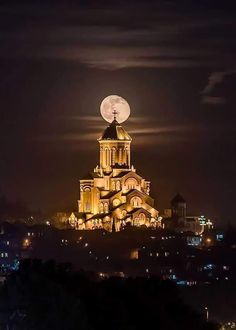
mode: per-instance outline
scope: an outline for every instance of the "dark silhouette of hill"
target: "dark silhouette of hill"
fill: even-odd
[[[6,220],[17,220],[28,217],[30,215],[30,211],[28,207],[24,202],[20,201],[11,201],[4,195],[0,197],[0,219],[1,221]]]
[[[218,327],[207,322],[203,317],[184,304],[180,298],[178,289],[173,283],[155,278],[116,278],[100,279],[97,274],[80,271],[75,273],[70,264],[57,264],[53,261],[43,262],[39,260],[28,260],[22,262],[19,270],[11,274],[0,291],[0,308],[1,314],[7,316],[8,326],[17,329],[60,329],[64,330],[85,329],[121,330],[146,329],[168,330],[172,329],[181,330],[214,330]]]

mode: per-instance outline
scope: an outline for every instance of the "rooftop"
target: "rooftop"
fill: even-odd
[[[107,127],[103,133],[103,135],[98,139],[101,140],[119,140],[130,141],[132,140],[130,136],[129,135],[119,123],[114,119],[112,123]]]

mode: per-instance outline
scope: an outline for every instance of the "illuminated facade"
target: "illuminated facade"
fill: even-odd
[[[74,212],[70,215],[69,220],[70,225],[76,229],[97,229],[102,228],[109,231],[119,231],[127,225],[136,226],[157,227],[161,225],[158,219],[158,212],[154,207],[154,201],[150,196],[150,182],[138,175],[135,168],[131,164],[131,157],[130,148],[132,139],[120,124],[116,120],[114,115],[114,119],[106,129],[98,140],[99,146],[100,161],[96,168],[84,178],[80,180],[80,199],[78,202],[78,212]]]

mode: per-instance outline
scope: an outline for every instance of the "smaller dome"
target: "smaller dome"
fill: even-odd
[[[103,133],[103,135],[98,139],[101,140],[117,140],[126,141],[130,141],[132,140],[130,136],[129,135],[119,123],[114,119],[112,123],[107,127]]]

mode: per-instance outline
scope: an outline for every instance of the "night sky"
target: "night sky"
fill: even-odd
[[[98,138],[107,125],[100,115],[99,107],[103,98],[111,94],[121,95],[130,103],[131,117],[123,125],[132,137],[132,162],[142,176],[151,181],[151,192],[157,203],[157,209],[168,208],[170,199],[179,191],[188,201],[188,214],[205,214],[226,224],[229,220],[235,223],[236,179],[236,114],[236,12],[232,1],[117,1],[31,1],[1,2],[0,11],[0,195],[5,194],[12,200],[23,200],[33,208],[47,211],[76,210],[79,191],[78,180],[98,164]]]

